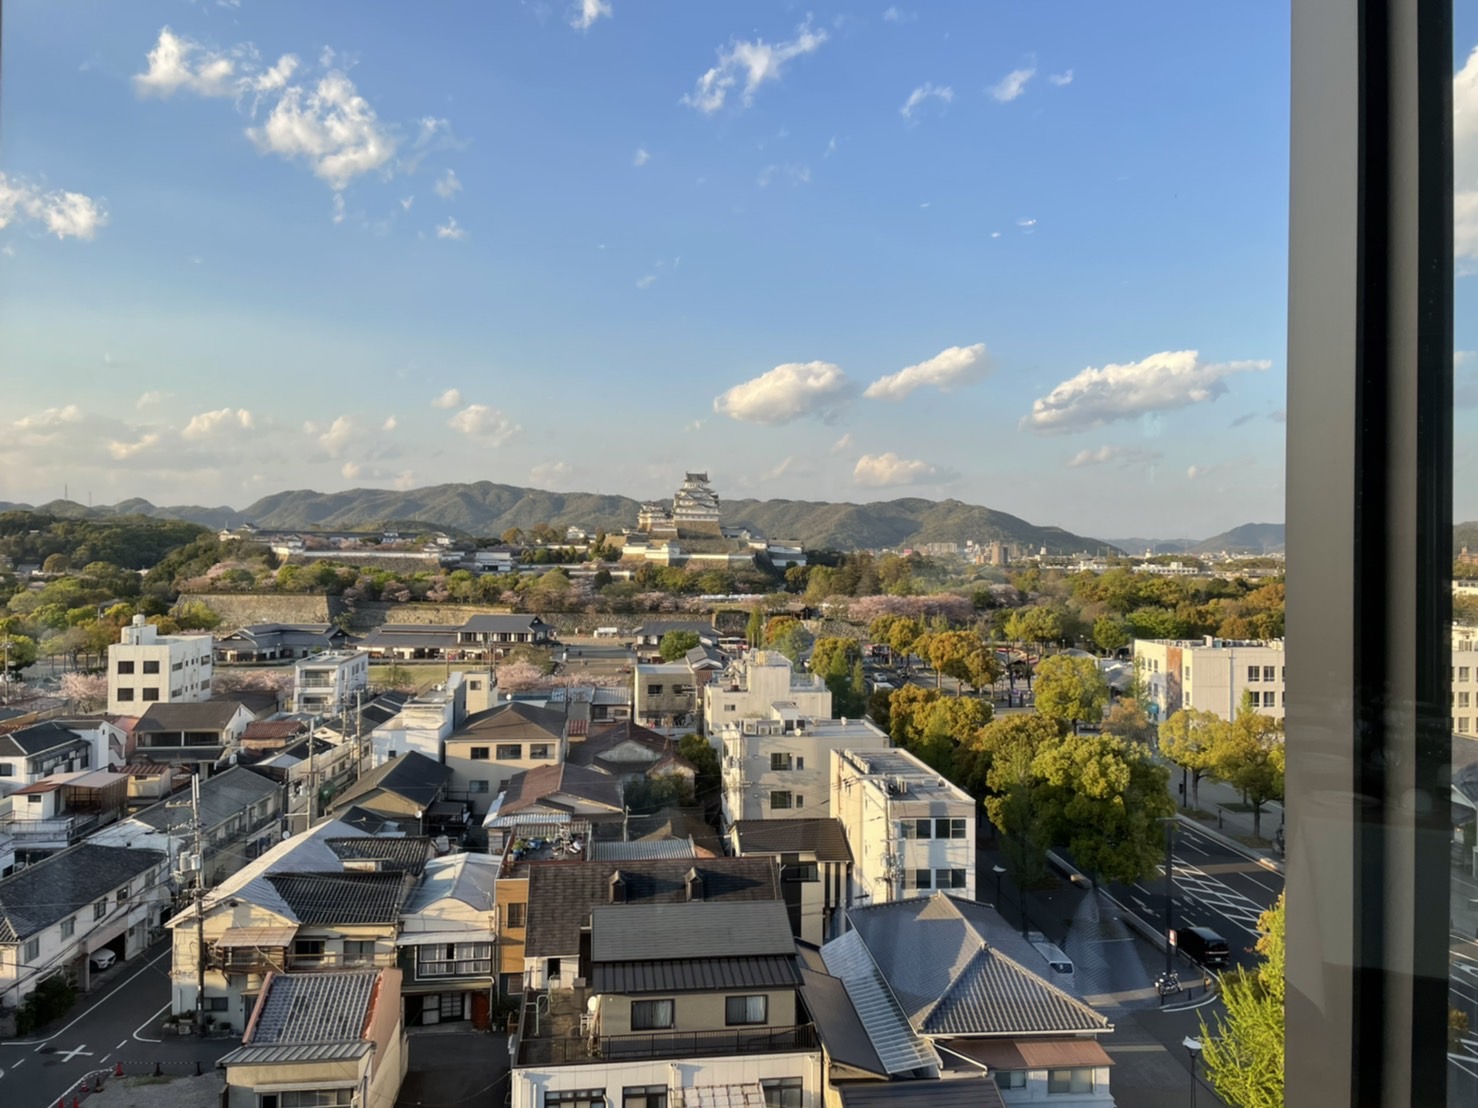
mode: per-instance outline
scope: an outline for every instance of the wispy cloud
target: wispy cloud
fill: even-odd
[[[463,187],[454,170],[448,168],[443,175],[433,186],[434,191],[443,199],[450,199],[461,191]]]
[[[914,112],[929,99],[935,99],[945,104],[952,102],[955,94],[950,86],[936,86],[931,83],[926,83],[912,90],[899,112],[906,121],[912,119]]]
[[[437,239],[459,241],[467,237],[467,231],[459,225],[454,217],[449,217],[445,224],[437,225],[435,229],[435,235]]]
[[[636,281],[636,288],[643,290],[648,289],[657,282],[658,278],[656,274],[648,274],[643,276]]]
[[[1014,69],[987,91],[997,101],[1003,103],[1011,102],[1023,95],[1029,82],[1036,72],[1034,67]]]
[[[853,444],[853,435],[849,432],[844,434],[830,446],[829,453],[834,455],[842,453],[851,448]]]
[[[919,460],[904,459],[892,451],[877,455],[862,455],[854,469],[854,482],[860,486],[878,488],[938,484],[954,479],[954,474],[935,465]]]
[[[1105,445],[1096,449],[1086,449],[1079,452],[1068,462],[1069,468],[1080,468],[1099,465],[1114,464],[1124,467],[1141,464],[1151,464],[1164,458],[1161,452],[1138,448]]]
[[[764,166],[756,178],[757,187],[764,188],[778,180],[783,180],[794,186],[809,184],[811,180],[811,174],[808,166],[798,164],[787,163],[783,164],[771,164]]]
[[[639,168],[647,164],[650,159],[650,153],[644,148],[638,148],[634,153],[632,161],[633,166]]]
[[[917,12],[906,12],[895,6],[889,6],[882,14],[883,21],[896,24],[912,22],[917,19]]]
[[[723,108],[730,93],[738,87],[741,107],[750,106],[759,87],[768,82],[779,82],[787,62],[814,52],[829,39],[825,30],[812,30],[809,20],[798,27],[794,39],[770,45],[761,39],[734,41],[718,51],[718,64],[708,70],[697,80],[694,90],[682,97],[682,103],[710,115]]]
[[[223,408],[198,414],[192,418],[181,432],[181,436],[188,440],[202,440],[228,433],[250,430],[254,427],[255,421],[252,412],[246,409],[237,409]]]
[[[21,221],[38,224],[59,239],[72,238],[91,240],[98,229],[108,222],[107,212],[100,202],[82,193],[59,190],[49,190],[0,172],[0,229]]]
[[[572,10],[569,21],[571,26],[578,30],[586,31],[600,18],[613,18],[612,4],[607,0],[580,0]]]
[[[1069,69],[1064,72],[1059,74],[1052,74],[1048,76],[1048,81],[1053,85],[1059,87],[1064,87],[1072,84],[1074,77],[1073,69]]]

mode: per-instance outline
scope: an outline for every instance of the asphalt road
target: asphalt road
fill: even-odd
[[[1467,1105],[1478,1103],[1478,941],[1454,930],[1450,932],[1449,955],[1450,1005],[1468,1016],[1469,1031],[1463,1035],[1456,1049],[1449,1052],[1449,1105]]]
[[[96,1070],[110,1069],[121,1060],[130,1074],[151,1073],[156,1062],[168,1073],[193,1073],[196,1060],[208,1072],[217,1059],[239,1044],[239,1039],[163,1040],[158,1029],[170,1002],[170,944],[165,940],[131,962],[119,964],[102,986],[86,997],[62,1021],[23,1039],[0,1042],[0,1103],[7,1108],[54,1108],[63,1097],[69,1105],[81,1082]]]
[[[1234,964],[1252,966],[1258,959],[1252,948],[1258,937],[1257,922],[1260,915],[1274,904],[1283,888],[1283,877],[1189,827],[1177,827],[1174,855],[1175,900],[1175,927],[1206,926],[1227,940]],[[1130,886],[1114,885],[1108,890],[1119,902],[1154,928],[1164,927],[1164,876]]]

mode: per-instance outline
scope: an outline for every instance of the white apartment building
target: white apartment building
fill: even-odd
[[[904,749],[861,751],[848,748],[831,753],[831,815],[841,823],[854,856],[848,902],[874,905],[939,892],[973,901],[976,895],[975,799]]]
[[[1149,716],[1160,722],[1183,707],[1209,711],[1224,719],[1233,719],[1245,693],[1250,693],[1259,713],[1283,720],[1286,706],[1285,679],[1285,654],[1282,640],[1261,641],[1221,639],[1208,636],[1200,640],[1135,640],[1134,661],[1147,693]]]
[[[122,630],[120,642],[109,647],[108,674],[108,710],[110,714],[139,715],[152,703],[202,702],[211,696],[213,637],[207,633],[196,635],[162,635],[139,614]]]
[[[369,660],[368,655],[355,649],[321,653],[295,662],[292,712],[332,715],[354,705],[356,694],[367,690]]]
[[[1452,695],[1452,728],[1455,733],[1466,735],[1478,735],[1478,627],[1454,624],[1452,635],[1451,679]]]
[[[723,820],[726,831],[738,820],[824,818],[831,815],[830,760],[833,750],[884,751],[892,746],[889,737],[867,720],[818,718],[804,714],[794,702],[777,701],[763,719],[746,718],[728,724],[720,739]]]
[[[444,685],[413,697],[402,705],[400,713],[376,728],[371,734],[372,764],[376,768],[393,758],[414,750],[439,763],[443,761],[445,739],[462,724],[467,715],[467,689],[463,672],[454,670]]]
[[[776,702],[791,702],[808,718],[825,719],[832,715],[832,697],[823,680],[814,674],[796,675],[789,659],[778,651],[756,650],[737,661],[725,672],[703,688],[703,720],[707,735],[721,735],[727,726],[743,718],[767,718]]]

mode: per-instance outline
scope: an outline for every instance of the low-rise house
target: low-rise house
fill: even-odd
[[[278,784],[285,794],[285,814],[291,830],[304,830],[327,809],[333,798],[356,779],[358,769],[354,744],[337,744],[316,736],[301,738],[277,750],[242,750],[238,755],[238,764]]]
[[[535,615],[479,615],[459,624],[384,624],[376,628],[355,645],[375,658],[458,660],[488,660],[500,657],[517,645],[545,645],[553,639],[553,629]]]
[[[420,885],[412,892],[403,912],[398,942],[404,975],[405,1019],[408,1027],[467,1020],[479,1031],[490,1027],[490,1001],[497,982],[495,952],[498,935],[496,897],[500,860],[483,854],[459,853],[427,862]]]
[[[443,741],[444,763],[452,771],[450,795],[467,801],[475,814],[485,814],[493,800],[504,790],[510,778],[519,772],[559,763],[565,758],[568,720],[565,712],[516,701],[470,715]]]
[[[368,688],[368,655],[356,650],[340,650],[315,655],[295,662],[292,711],[299,714],[328,715],[338,714]]]
[[[457,632],[457,642],[460,647],[482,650],[485,656],[490,647],[524,644],[541,645],[550,641],[554,635],[553,628],[536,615],[505,614],[487,614],[470,617]]]
[[[493,828],[510,817],[541,820],[551,817],[579,817],[589,822],[619,822],[623,816],[622,784],[619,779],[598,770],[566,763],[561,763],[519,773],[510,778],[507,787],[495,800],[483,821],[485,827]]]
[[[722,809],[725,828],[738,820],[820,818],[830,816],[830,761],[833,750],[883,751],[892,747],[888,736],[868,721],[808,717],[792,702],[776,702],[763,719],[746,718],[727,725],[720,738],[722,762]]]
[[[461,726],[468,714],[467,699],[468,691],[464,673],[451,674],[444,686],[414,696],[404,701],[394,717],[374,728],[371,735],[372,761],[377,766],[394,757],[413,751],[439,762],[443,760],[445,739]]]
[[[632,689],[628,684],[617,687],[599,686],[581,686],[561,687],[550,690],[548,705],[556,709],[563,707],[570,721],[569,733],[572,737],[589,731],[598,726],[630,719],[632,709]]]
[[[868,899],[873,905],[937,891],[974,901],[976,894],[976,800],[909,752],[903,749],[858,751],[848,748],[831,753],[831,810],[844,829],[854,857],[848,904]]]
[[[470,812],[465,802],[448,800],[448,788],[452,772],[449,768],[417,752],[410,752],[376,767],[331,800],[329,811],[332,816],[352,807],[368,811],[398,823],[402,829],[416,834],[462,836],[470,819]]]
[[[343,823],[331,820],[277,845],[209,891],[202,900],[199,919],[206,950],[203,1009],[217,1027],[243,1029],[269,973],[395,966],[397,959],[397,939],[405,904],[433,850],[428,839],[409,837],[380,838],[361,835]],[[167,921],[173,934],[172,1007],[176,1015],[195,1013],[198,998],[197,907],[193,904]]]
[[[56,774],[11,793],[11,811],[0,818],[0,824],[10,836],[20,857],[28,863],[71,845],[111,824],[123,815],[127,805],[128,777],[102,769]]]
[[[755,650],[737,660],[703,688],[702,716],[706,735],[718,736],[730,725],[747,718],[767,718],[773,705],[780,702],[793,703],[801,714],[809,718],[826,719],[832,716],[832,694],[818,675],[796,673],[790,660],[782,653],[772,650]]]
[[[842,913],[848,903],[852,854],[842,824],[835,818],[810,819],[737,821],[730,829],[729,844],[733,855],[743,857],[763,856],[775,859],[779,866],[782,894],[796,937],[817,946],[841,932]]]
[[[710,623],[693,620],[659,620],[646,622],[632,631],[633,644],[639,654],[645,657],[656,652],[663,637],[670,632],[683,632],[697,634],[700,645],[717,646],[719,635],[718,630]]]
[[[236,747],[239,739],[253,718],[251,711],[236,700],[213,700],[196,703],[188,702],[154,704],[144,713],[135,729],[135,760],[188,767],[206,776],[211,775]]]
[[[64,724],[49,721],[30,725],[0,736],[0,796],[7,796],[23,786],[33,784],[59,772],[70,772],[95,768],[93,741]]]
[[[91,985],[89,955],[107,947],[120,959],[130,959],[147,949],[162,906],[167,905],[166,856],[162,851],[125,849],[84,843],[68,848],[0,880],[0,1006],[15,1008],[45,979],[61,971],[71,975],[85,992]]]
[[[208,885],[216,885],[280,842],[283,825],[282,787],[268,778],[238,765],[201,782],[199,803],[202,855],[201,869]],[[165,850],[173,870],[181,869],[181,857],[195,853],[192,806],[189,793],[184,790],[175,797],[147,807],[93,834],[89,840],[109,845]]]
[[[920,1078],[978,1076],[983,1065],[1005,1105],[1044,1102],[1112,1107],[1108,1072],[1113,1062],[1097,1039],[1113,1030],[1107,1018],[1043,975],[1047,964],[990,906],[938,894],[847,910],[851,930],[821,947],[826,972],[842,981],[874,1049],[891,1079],[887,1086],[865,1072],[832,1071],[832,1083],[841,1106],[914,1102],[886,1096],[892,1091],[915,1093]],[[983,1095],[975,1104],[997,1103]]]
[[[593,730],[580,742],[571,742],[566,757],[569,763],[600,770],[627,782],[643,778],[654,778],[674,773],[691,781],[696,777],[696,767],[677,753],[677,740],[628,720]]]
[[[300,1108],[304,1106],[352,1105],[356,1108],[393,1108],[408,1067],[408,1049],[401,1014],[401,972],[395,968],[344,972],[269,974],[253,1007],[241,1046],[219,1059],[226,1076],[221,1108]]]
[[[115,716],[103,712],[80,716],[56,717],[48,721],[68,728],[89,741],[93,749],[91,765],[103,769],[116,769],[127,763],[133,752],[133,729],[137,717]]]
[[[822,1086],[819,1046],[798,998],[800,978],[796,947],[769,863],[750,859],[726,859],[690,865],[684,861],[535,867],[530,879],[529,974],[533,992],[525,995],[510,1082],[512,1108],[537,1108],[549,1104],[788,1105],[814,1104]]]
[[[250,625],[225,634],[215,636],[213,646],[215,661],[219,663],[260,663],[301,658],[325,651],[339,649],[348,643],[349,635],[334,624],[292,624],[268,623]]]

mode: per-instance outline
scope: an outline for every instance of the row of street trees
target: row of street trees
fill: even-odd
[[[1285,763],[1283,722],[1261,714],[1251,704],[1250,694],[1245,694],[1234,720],[1228,721],[1201,709],[1183,709],[1172,714],[1159,728],[1160,749],[1164,755],[1183,770],[1182,791],[1186,806],[1199,808],[1199,783],[1206,776],[1221,780],[1239,790],[1253,813],[1254,834],[1260,837],[1263,805],[1283,796]]]

